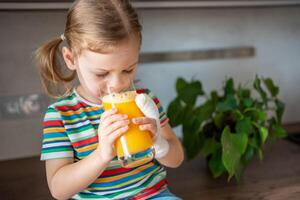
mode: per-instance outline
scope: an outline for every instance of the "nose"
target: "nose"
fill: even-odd
[[[112,78],[107,82],[107,86],[108,92],[118,93],[119,92],[123,89],[124,85],[126,85],[126,81],[121,78],[122,77],[115,76],[114,77],[110,77]]]

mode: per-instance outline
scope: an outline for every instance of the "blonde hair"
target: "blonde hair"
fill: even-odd
[[[76,77],[76,71],[66,73],[66,67],[62,67],[61,60],[61,51],[58,51],[60,45],[62,41],[66,41],[69,47],[75,56],[79,56],[83,50],[88,50],[100,53],[105,53],[110,51],[117,47],[120,42],[128,40],[133,37],[141,42],[142,38],[141,34],[142,28],[136,12],[128,0],[77,0],[72,5],[68,12],[65,30],[62,37],[59,36],[41,46],[37,50],[35,55],[37,64],[39,68],[41,78],[43,87],[48,95],[55,98],[60,97],[69,93],[71,89],[69,86]]]

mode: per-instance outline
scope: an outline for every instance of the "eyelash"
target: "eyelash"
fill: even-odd
[[[97,74],[98,77],[103,77],[107,75],[109,73],[104,73],[106,74]]]
[[[132,73],[133,71],[133,69],[129,70],[125,70],[124,72],[128,74]],[[104,77],[108,75],[108,73],[104,73],[106,74],[99,74],[96,76],[103,77]]]
[[[133,70],[133,69],[129,70],[125,70],[124,72],[129,74],[134,71]]]

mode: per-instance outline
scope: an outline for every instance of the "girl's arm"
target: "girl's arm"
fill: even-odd
[[[114,144],[115,140],[127,131],[129,122],[127,115],[117,114],[117,109],[112,109],[107,111],[106,111],[101,115],[100,124],[98,128],[98,144],[97,149],[83,159],[75,163],[74,162],[73,158],[67,158],[48,160],[46,162],[46,170],[48,185],[52,196],[58,199],[67,199],[71,197],[77,193],[84,190],[100,176],[107,166],[111,160],[115,157]]]
[[[46,162],[46,168],[47,180],[50,191],[53,197],[57,199],[67,199],[71,197],[75,194],[85,189],[98,178],[99,175],[104,171],[107,166],[109,162],[101,158],[101,155],[98,150],[96,150],[83,159],[73,164],[73,158],[67,158],[48,160]]]
[[[156,159],[162,164],[168,167],[175,168],[179,166],[183,162],[184,158],[184,154],[183,149],[181,143],[177,137],[176,136],[169,124],[167,123],[165,126],[160,129],[160,133],[163,138],[166,139],[169,144],[169,150],[168,152],[164,157]]]

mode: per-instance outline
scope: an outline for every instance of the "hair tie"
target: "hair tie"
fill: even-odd
[[[62,42],[63,41],[66,39],[64,35],[65,34],[61,34],[60,39],[61,37]]]

